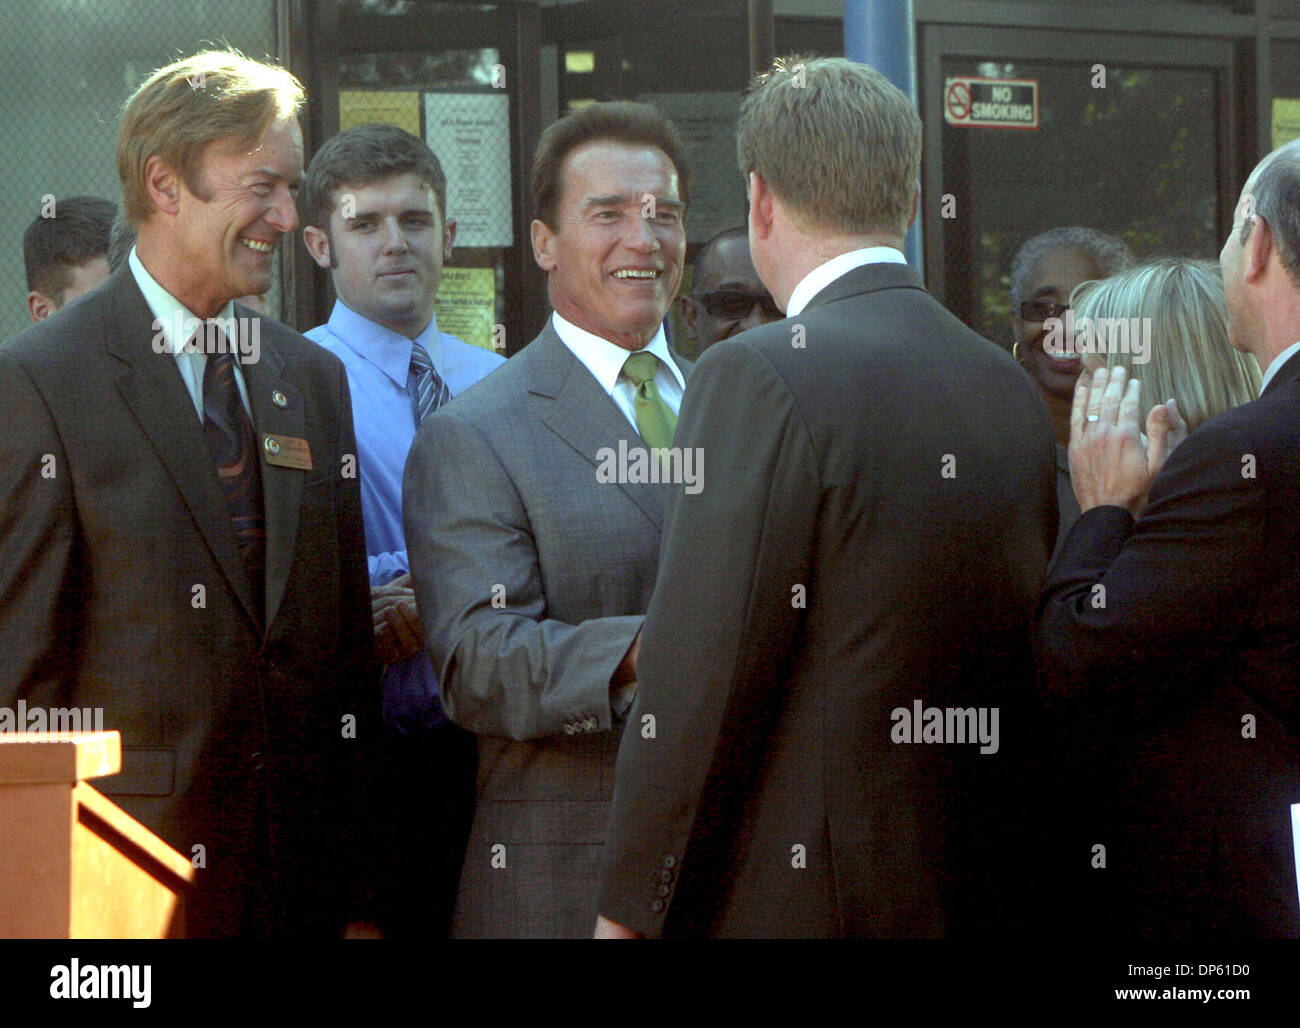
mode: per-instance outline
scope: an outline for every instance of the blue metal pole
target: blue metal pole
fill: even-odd
[[[916,103],[918,102],[915,29],[915,20],[912,0],[844,0],[844,51],[848,59],[870,65],[879,71]],[[917,221],[907,235],[904,250],[909,263],[924,275],[919,212]]]

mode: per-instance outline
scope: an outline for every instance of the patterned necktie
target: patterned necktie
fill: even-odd
[[[259,455],[251,420],[243,404],[234,375],[235,362],[223,335],[216,329],[219,340],[209,351],[203,377],[204,434],[207,447],[220,481],[229,511],[238,549],[260,618],[264,602],[265,525]]]
[[[411,370],[415,377],[415,396],[417,415],[417,425],[423,422],[426,417],[450,399],[449,387],[434,368],[426,349],[419,342],[412,342]]]
[[[630,354],[623,367],[623,372],[636,386],[634,406],[638,431],[651,448],[671,448],[678,418],[661,396],[654,380],[660,361],[654,354],[644,351]]]

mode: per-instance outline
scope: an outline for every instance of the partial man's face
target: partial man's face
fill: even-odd
[[[561,172],[562,189],[553,229],[538,219],[532,225],[535,258],[548,275],[551,301],[557,313],[574,324],[627,350],[642,349],[654,336],[676,294],[681,279],[685,250],[684,208],[680,200],[677,171],[668,156],[655,147],[598,141],[576,148],[565,159]]]
[[[293,118],[276,121],[253,149],[228,139],[210,143],[201,158],[200,182],[208,199],[197,197],[182,185],[182,201],[176,228],[184,237],[184,254],[203,275],[195,275],[207,298],[218,304],[249,294],[260,295],[270,289],[275,249],[282,236],[293,232],[298,222],[295,199],[303,168],[302,132]]]
[[[34,290],[28,294],[29,314],[33,322],[39,322],[107,281],[110,272],[106,256],[98,256],[80,265],[69,268],[69,283],[63,291],[61,301]]]
[[[1254,195],[1248,191],[1253,187],[1254,174],[1251,179],[1244,188],[1234,212],[1233,225],[1223,246],[1219,258],[1224,286],[1228,321],[1229,340],[1233,348],[1243,353],[1250,353],[1246,343],[1250,333],[1250,322],[1249,311],[1245,301],[1244,285],[1241,280],[1243,255],[1242,231],[1254,212]]]
[[[688,332],[697,340],[700,352],[715,342],[751,328],[777,320],[784,316],[759,278],[752,262],[747,238],[740,236],[724,239],[714,247],[707,257],[708,265],[697,274],[696,294],[682,296],[682,317]]]
[[[451,259],[456,226],[453,218],[444,225],[433,189],[412,172],[390,176],[360,187],[345,186],[335,191],[328,238],[318,227],[310,226],[303,231],[309,249],[319,265],[332,270],[334,286],[342,302],[361,316],[412,338],[424,330],[431,320],[445,262]]]

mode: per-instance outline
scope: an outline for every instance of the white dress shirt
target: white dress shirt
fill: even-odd
[[[582,329],[554,312],[552,325],[560,339],[590,372],[635,429],[637,424],[634,404],[636,387],[629,378],[621,374],[624,363],[633,352],[650,352],[659,358],[660,364],[654,381],[662,398],[676,415],[679,411],[684,389],[684,377],[671,357],[662,323],[644,351],[631,351]]]
[[[1270,364],[1263,376],[1260,389],[1261,395],[1277,372],[1291,357],[1300,352],[1300,341],[1278,354]]]
[[[877,246],[850,251],[839,255],[825,262],[804,276],[791,294],[786,310],[787,317],[796,317],[818,293],[833,282],[855,268],[871,263],[890,263],[907,264],[902,252],[892,247]]]
[[[173,354],[182,378],[194,404],[199,420],[203,422],[203,379],[207,356],[198,347],[195,352],[186,352],[184,348],[189,338],[178,338],[177,326],[202,325],[205,321],[195,315],[156,281],[145,268],[133,246],[127,259],[130,269],[155,319],[152,328],[155,333],[161,332],[169,350]],[[242,376],[237,340],[230,340],[235,358],[234,377],[245,409],[251,414],[246,385]],[[217,316],[226,324],[234,318],[233,301],[228,301]]]

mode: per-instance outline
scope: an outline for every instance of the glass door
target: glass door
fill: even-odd
[[[1010,346],[1010,265],[1017,248],[1030,237],[1055,226],[1082,225],[1114,234],[1127,242],[1139,259],[1160,255],[1218,257],[1236,198],[1239,138],[1230,107],[1235,93],[1232,46],[1228,40],[926,25],[921,41],[922,109],[926,110],[923,221],[928,286],[960,319],[993,341]]]

